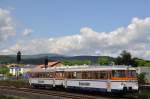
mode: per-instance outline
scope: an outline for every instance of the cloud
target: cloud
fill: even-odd
[[[4,9],[1,9],[0,7],[0,43],[3,41],[7,40],[8,38],[16,35],[16,32],[15,25],[12,20],[12,16],[11,18],[10,13],[8,10]]]
[[[45,38],[35,39],[28,41],[23,41],[22,43],[18,43],[3,51],[3,52],[8,51],[6,52],[12,53],[17,50],[19,46],[19,48],[24,54],[28,54],[47,53],[55,53],[67,55],[101,55],[118,56],[119,54],[122,50],[127,50],[129,51],[134,55],[132,56],[148,59],[150,60],[150,54],[149,49],[150,51],[150,44],[149,46],[150,40],[150,17],[144,19],[134,18],[133,18],[131,22],[128,26],[124,27],[117,28],[117,29],[111,32],[97,32],[95,31],[91,28],[87,27],[81,28],[80,33],[79,33],[75,35],[67,36],[56,38]]]
[[[24,30],[22,34],[23,36],[27,36],[32,35],[30,34],[34,31],[32,29],[28,28],[24,29]]]

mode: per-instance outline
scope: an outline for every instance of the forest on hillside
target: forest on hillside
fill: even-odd
[[[135,67],[138,66],[149,66],[150,68],[150,61],[148,60],[140,59],[132,56],[129,52],[125,51],[122,51],[118,57],[114,58],[115,57],[103,56],[73,56],[71,57],[59,55],[53,56],[55,55],[51,56],[50,54],[38,55],[33,55],[35,56],[29,55],[22,55],[22,58],[20,63],[23,64],[44,64],[44,60],[47,55],[50,62],[51,59],[52,60],[60,61],[61,62],[65,65],[81,65],[85,64],[92,65],[114,65],[112,64],[119,65],[128,65],[128,66],[130,65]],[[0,64],[4,64],[17,63],[16,60],[16,56],[14,55],[0,55]]]

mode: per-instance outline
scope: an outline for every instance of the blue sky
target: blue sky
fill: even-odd
[[[150,23],[150,5],[150,0],[0,0],[0,54],[15,54],[19,50],[21,50],[23,54],[53,53],[59,54],[72,55],[99,55],[118,56],[122,50],[126,50],[132,53],[133,56],[148,59],[150,60]]]
[[[30,27],[34,30],[34,32],[31,36],[38,37],[56,37],[66,35],[70,35],[78,33],[79,33],[81,27],[90,27],[97,31],[101,32],[106,31],[111,31],[121,26],[125,26],[129,24],[129,23],[133,17],[146,18],[144,17],[150,16],[149,9],[150,11],[150,5],[149,7],[150,1],[148,0],[0,0],[0,7],[5,8],[13,8],[15,9],[11,12],[15,19],[25,26]]]

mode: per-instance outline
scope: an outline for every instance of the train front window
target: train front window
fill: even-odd
[[[129,70],[128,73],[128,77],[136,77],[136,71],[134,70]]]
[[[126,75],[124,70],[113,70],[112,72],[112,76],[115,77],[125,77]]]

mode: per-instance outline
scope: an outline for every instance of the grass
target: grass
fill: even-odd
[[[142,93],[139,93],[138,98],[141,99],[150,99],[150,90],[148,89],[144,89],[140,92]]]
[[[3,80],[1,81],[0,82],[0,86],[13,86],[18,88],[27,87],[28,87],[28,82],[23,80]]]
[[[23,99],[19,97],[14,97],[1,95],[0,98],[1,99]]]

